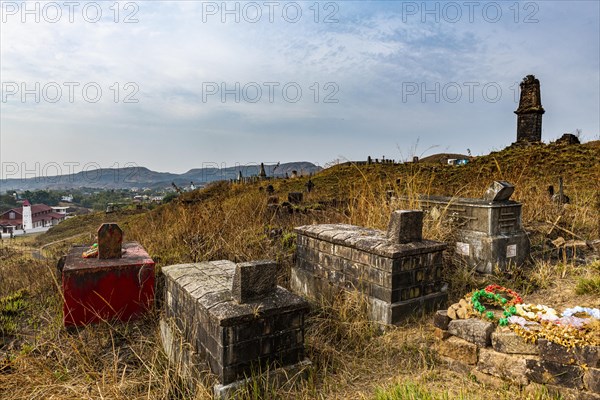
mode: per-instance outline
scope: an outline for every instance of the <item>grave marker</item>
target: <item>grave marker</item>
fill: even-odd
[[[97,231],[98,239],[98,255],[99,259],[104,259],[121,258],[123,236],[123,232],[119,226],[115,223],[103,223]]]

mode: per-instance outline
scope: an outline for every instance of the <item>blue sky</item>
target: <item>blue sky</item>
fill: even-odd
[[[335,159],[361,160],[369,156],[403,159],[440,152],[483,154],[503,148],[515,140],[518,83],[528,73],[540,78],[544,108],[543,139],[547,142],[580,128],[584,140],[598,140],[600,133],[600,6],[598,1],[417,2],[397,1],[277,2],[207,2],[193,1],[81,2],[71,10],[61,2],[29,2],[26,10],[21,2],[2,1],[1,48],[0,151],[3,177],[15,168],[52,174],[44,165],[68,167],[142,165],[158,171],[183,172],[207,163],[231,164],[307,160],[323,165]]]

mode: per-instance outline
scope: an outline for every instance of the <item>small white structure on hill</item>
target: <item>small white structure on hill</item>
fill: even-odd
[[[28,200],[25,200],[23,203],[22,212],[23,230],[32,230],[33,228],[33,222],[32,215],[31,206]]]

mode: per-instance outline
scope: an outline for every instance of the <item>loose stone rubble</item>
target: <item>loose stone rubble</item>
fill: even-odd
[[[490,285],[485,290],[501,288],[500,292],[514,294],[512,298],[503,300],[502,296],[485,298],[490,301],[502,304],[505,312],[500,315],[498,310],[484,309],[480,313],[473,311],[467,319],[450,318],[448,310],[440,310],[433,316],[437,351],[450,368],[462,373],[470,374],[480,381],[500,387],[507,381],[522,388],[523,393],[535,393],[543,385],[552,393],[559,395],[566,399],[600,399],[600,344],[599,338],[600,310],[580,307],[565,310],[560,316],[551,307],[522,304],[522,299],[514,292],[495,285]],[[574,326],[566,327],[572,323],[589,337],[573,338]],[[499,315],[508,318],[509,324],[505,327],[494,324]],[[472,309],[481,308],[473,299]]]

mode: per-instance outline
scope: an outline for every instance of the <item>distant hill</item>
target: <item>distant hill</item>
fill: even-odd
[[[8,190],[39,190],[44,189],[65,190],[85,187],[111,189],[127,189],[135,187],[142,188],[146,187],[156,189],[170,186],[173,181],[179,186],[189,185],[191,181],[196,185],[222,180],[236,179],[240,170],[244,177],[257,175],[260,170],[260,165],[245,165],[223,168],[212,167],[192,169],[182,174],[156,172],[144,167],[134,167],[90,170],[68,175],[62,175],[50,177],[39,177],[23,179],[6,179],[0,180],[0,191],[4,192]],[[301,174],[306,175],[320,171],[321,167],[309,162],[292,162],[279,165],[265,165],[267,176],[280,176],[290,175],[294,170]]]

